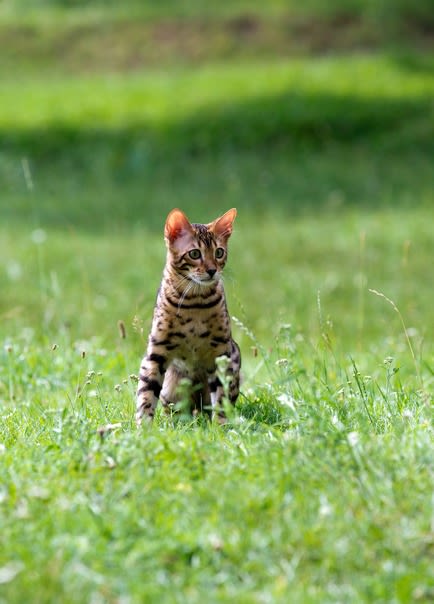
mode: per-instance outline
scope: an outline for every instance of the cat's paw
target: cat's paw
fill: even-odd
[[[153,416],[146,415],[142,415],[138,413],[136,415],[136,425],[137,429],[139,429],[143,426],[148,426],[152,425],[153,420]]]

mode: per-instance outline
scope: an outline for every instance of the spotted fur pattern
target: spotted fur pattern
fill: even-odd
[[[167,250],[167,258],[154,312],[153,321],[146,354],[141,363],[137,395],[137,409],[136,418],[139,423],[144,417],[152,421],[159,399],[167,411],[176,410],[181,398],[185,396],[185,390],[181,393],[179,388],[180,380],[186,378],[190,384],[190,412],[203,412],[214,415],[221,423],[225,420],[222,404],[224,393],[222,384],[216,372],[216,358],[227,356],[229,381],[228,398],[234,404],[239,393],[240,371],[241,361],[239,347],[232,338],[229,315],[227,310],[221,274],[227,260],[227,243],[232,231],[232,226],[237,210],[232,209],[210,224],[191,224],[181,210],[175,209],[168,215],[165,226],[165,239]]]

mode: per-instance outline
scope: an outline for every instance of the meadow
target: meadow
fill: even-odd
[[[292,17],[310,25],[288,41],[289,3],[229,3],[205,13],[197,3],[129,3],[130,13],[110,4],[80,12],[61,3],[5,4],[0,11],[0,67],[0,250],[0,602],[272,602],[429,602],[434,594],[432,568],[434,311],[432,282],[434,182],[434,58],[425,38],[408,37],[409,47],[379,44],[380,22],[362,20],[359,1],[351,3],[350,36],[337,17],[339,2],[318,20],[314,0]],[[167,212],[180,206],[194,222],[208,222],[230,207],[239,208],[225,280],[235,339],[241,344],[244,379],[242,394],[225,427],[196,419],[177,422],[159,415],[153,426],[137,429],[133,421],[135,378],[144,348],[165,256],[162,230]]]

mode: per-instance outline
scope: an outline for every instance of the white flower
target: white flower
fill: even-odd
[[[7,274],[9,278],[11,281],[15,281],[19,280],[22,276],[22,268],[19,262],[15,261],[16,260],[12,260],[7,264],[6,268]]]
[[[286,393],[281,393],[277,398],[278,401],[283,405],[288,406],[291,410],[295,411],[295,401],[292,396]]]
[[[359,436],[358,432],[354,431],[351,431],[353,432],[348,433],[347,437],[349,445],[353,447],[354,447],[358,445],[359,441]]]
[[[334,426],[339,430],[343,430],[345,426],[344,425],[335,413],[332,417],[331,421]]]
[[[21,562],[15,561],[11,561],[4,566],[0,568],[0,584],[5,584],[10,582],[23,570],[24,566]]]
[[[39,228],[32,231],[31,236],[31,240],[37,245],[44,244],[47,238],[46,232],[43,229]]]
[[[322,517],[326,517],[331,515],[333,511],[332,507],[329,502],[326,496],[325,495],[321,495],[320,500],[319,515]]]

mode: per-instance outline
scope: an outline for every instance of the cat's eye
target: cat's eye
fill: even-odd
[[[191,259],[196,260],[200,259],[201,257],[201,253],[199,249],[193,249],[189,251],[189,255]]]
[[[224,257],[225,252],[224,248],[220,247],[215,250],[215,257],[216,259],[220,259]]]

